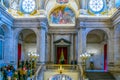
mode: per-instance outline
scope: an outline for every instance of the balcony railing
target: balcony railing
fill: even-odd
[[[34,79],[35,80],[46,80],[43,78],[45,74],[43,73],[47,71],[51,73],[52,75],[52,72],[59,74],[64,74],[72,72],[70,73],[75,72],[78,74],[79,80],[83,80],[83,70],[81,66],[79,65],[68,65],[54,64],[46,64],[44,65],[40,65],[35,74]]]

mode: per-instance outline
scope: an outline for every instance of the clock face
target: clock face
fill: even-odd
[[[23,0],[22,4],[22,8],[24,12],[28,13],[32,12],[35,8],[35,0]]]
[[[103,0],[90,0],[89,2],[89,6],[90,10],[97,13],[101,11],[103,9],[104,5],[103,4]]]

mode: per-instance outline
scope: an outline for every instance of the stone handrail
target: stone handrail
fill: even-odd
[[[47,70],[57,70],[61,68],[67,71],[68,70],[79,70],[79,66],[77,65],[66,65],[56,64],[52,64],[48,65],[50,64],[47,65],[46,63],[45,68]]]
[[[59,64],[54,64],[50,65],[45,65],[45,70],[51,70],[49,71],[53,70],[51,71],[56,71],[61,74],[62,73],[71,71],[69,72],[74,71],[75,71],[79,73],[79,80],[83,80],[83,70],[81,65],[65,65],[61,64],[63,65]]]
[[[41,74],[45,72],[44,71],[50,71],[48,70],[52,71],[56,72],[56,71],[61,74],[62,73],[71,71],[69,72],[74,71],[75,71],[79,73],[79,77],[80,79],[78,80],[83,80],[83,70],[81,66],[82,65],[65,65],[61,64],[63,65],[59,64],[46,64],[44,65],[40,65],[37,70],[34,76],[34,80],[43,80],[39,78],[43,76],[43,74]],[[42,72],[42,71],[43,71],[43,72]]]
[[[41,72],[42,66],[42,65],[40,65],[37,70],[34,76],[34,80],[38,80],[37,79],[39,75],[40,70]]]
[[[81,79],[79,80],[83,80],[83,77],[84,76],[83,72],[84,74],[82,66],[80,65],[79,64],[80,74]]]

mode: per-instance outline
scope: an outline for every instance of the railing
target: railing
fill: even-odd
[[[68,71],[72,70],[76,71],[75,70],[77,71],[79,68],[79,66],[77,65],[65,65],[57,64],[54,64],[50,65],[45,65],[45,69],[48,70],[53,70],[64,69],[64,71],[67,71],[70,70]]]
[[[39,75],[40,77],[39,73],[41,72],[43,65],[40,65],[37,70],[34,76],[34,80],[38,80]]]
[[[34,80],[43,80],[43,78],[41,79],[39,78],[43,77],[44,70],[45,71],[58,72],[60,75],[62,73],[75,71],[78,72],[79,76],[79,80],[83,80],[83,70],[81,65],[68,65],[54,64],[47,64],[43,65],[40,65],[37,70],[34,76]]]
[[[84,76],[83,73],[84,73],[83,69],[81,65],[77,65],[79,66],[80,74],[80,80],[84,80]]]

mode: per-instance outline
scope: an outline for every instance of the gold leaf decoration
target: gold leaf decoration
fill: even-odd
[[[23,16],[24,15],[21,11],[17,11],[17,13],[18,15]]]
[[[37,10],[34,10],[33,13],[32,11],[30,15],[35,15],[37,12]]]

